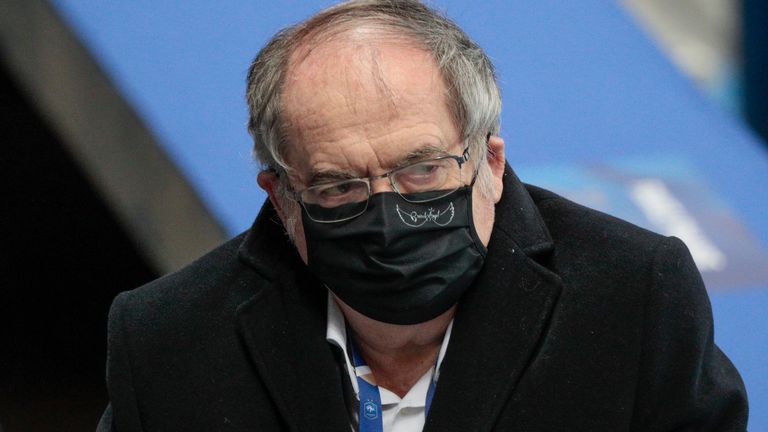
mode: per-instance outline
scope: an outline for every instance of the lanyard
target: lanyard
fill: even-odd
[[[359,432],[383,432],[383,409],[379,390],[378,386],[370,383],[361,377],[357,372],[357,368],[363,366],[367,366],[365,360],[359,355],[353,340],[351,348],[359,392]],[[435,374],[437,367],[437,358],[435,364],[425,400],[425,420],[429,412],[436,387]]]

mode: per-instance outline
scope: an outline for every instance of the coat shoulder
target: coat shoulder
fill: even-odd
[[[624,299],[635,305],[641,304],[644,297],[659,286],[659,271],[670,261],[676,262],[682,260],[692,264],[691,256],[685,245],[678,239],[661,235],[615,217],[573,202],[552,192],[533,186],[526,186],[552,239],[553,251],[551,257],[551,266],[578,295],[599,299]],[[697,280],[696,286],[702,286],[699,274],[694,265],[686,266],[685,272]]]
[[[525,185],[537,208],[555,244],[565,248],[576,247],[585,251],[599,249],[603,254],[607,251],[617,251],[628,248],[633,251],[638,252],[652,250],[658,247],[667,237],[643,228],[626,221],[599,211],[581,205],[552,192],[536,186]]]
[[[121,293],[114,301],[110,313],[110,328],[117,325],[150,333],[158,332],[162,333],[162,329],[189,328],[196,323],[215,323],[232,316],[237,307],[254,295],[264,284],[264,280],[259,274],[238,259],[238,249],[244,238],[243,233],[216,248],[179,270],[161,277],[135,289]]]

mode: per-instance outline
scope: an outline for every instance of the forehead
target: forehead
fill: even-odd
[[[360,176],[397,163],[398,159],[422,146],[447,148],[456,144],[458,134],[447,105],[446,87],[437,66],[429,53],[411,43],[361,31],[295,51],[290,61],[281,97],[285,134],[287,139],[286,160],[300,177],[319,170],[349,171]]]

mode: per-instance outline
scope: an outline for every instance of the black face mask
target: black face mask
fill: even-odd
[[[476,235],[472,217],[471,187],[464,187],[444,197],[424,203],[410,203],[393,191],[371,195],[365,213],[350,220],[336,223],[319,223],[312,220],[302,211],[303,224],[307,245],[308,267],[340,299],[355,310],[375,320],[395,324],[416,324],[435,318],[457,303],[482,268],[487,250]]]

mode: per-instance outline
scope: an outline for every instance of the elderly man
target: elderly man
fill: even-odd
[[[504,159],[504,142],[499,136],[500,99],[492,65],[486,56],[455,24],[415,1],[353,1],[332,8],[278,34],[257,56],[248,76],[249,127],[255,141],[255,154],[265,167],[257,181],[270,197],[251,229],[181,271],[116,298],[110,315],[108,381],[111,402],[102,419],[100,430],[130,431],[211,430],[256,431],[481,431],[571,431],[744,431],[747,411],[743,385],[734,367],[713,343],[710,306],[699,275],[684,244],[577,205],[547,191],[522,185]]]

